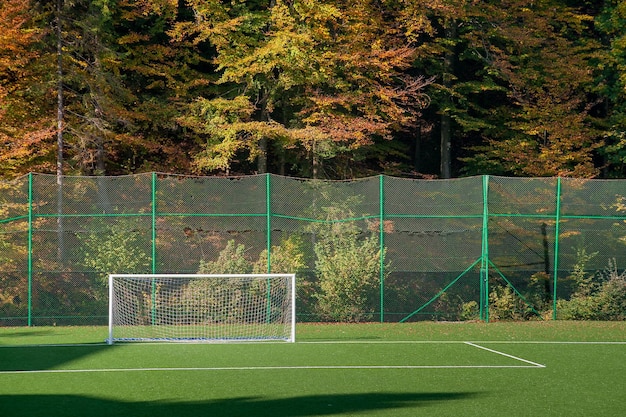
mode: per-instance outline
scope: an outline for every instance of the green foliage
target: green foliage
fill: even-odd
[[[575,289],[575,293],[584,296],[591,294],[594,290],[595,283],[593,274],[589,274],[587,271],[587,265],[599,252],[589,253],[588,254],[585,248],[578,248],[576,252],[576,260],[572,272],[568,278],[568,280],[572,282]]]
[[[229,240],[224,248],[219,254],[217,259],[213,261],[209,261],[201,260],[197,273],[210,274],[227,274],[264,273],[268,273],[268,269],[267,249],[264,249],[259,255],[258,259],[253,261],[246,256],[247,251],[245,245],[241,244],[236,244],[235,240]],[[302,270],[306,266],[304,260],[304,255],[301,241],[297,238],[292,236],[285,239],[277,246],[272,246],[271,251],[271,270],[269,273],[296,273]]]
[[[328,320],[349,322],[371,320],[377,307],[380,279],[381,258],[385,257],[385,251],[381,252],[378,236],[375,232],[362,232],[355,223],[346,219],[354,218],[354,214],[348,207],[359,201],[361,197],[348,197],[339,204],[335,203],[322,208],[326,215],[326,221],[312,226],[315,237],[315,243],[313,249],[316,256],[315,264],[317,279],[317,290],[314,296],[318,301],[318,311],[321,316]],[[334,201],[332,195],[326,195],[322,188],[321,194]]]
[[[321,314],[328,319],[335,321],[353,322],[358,321],[371,320],[375,311],[380,278],[380,249],[378,239],[376,235],[360,238],[354,233],[338,233],[321,237],[314,247],[316,258],[316,270],[320,292],[315,296],[319,301],[319,309]]]
[[[236,244],[234,240],[229,240],[225,248],[220,253],[216,261],[200,261],[198,273],[209,274],[243,274],[252,272],[252,264],[245,256],[246,250],[244,244]]]
[[[175,33],[179,39],[201,39],[211,43],[215,50],[216,97],[201,98],[190,105],[185,115],[179,119],[184,126],[195,131],[207,133],[206,147],[193,158],[198,171],[228,170],[238,158],[245,157],[249,161],[266,159],[268,146],[277,148],[279,153],[288,152],[301,159],[302,153],[313,158],[315,164],[322,160],[331,165],[335,156],[350,155],[359,148],[372,146],[377,138],[391,139],[391,134],[415,126],[419,111],[428,101],[422,90],[427,83],[423,78],[406,74],[415,56],[409,41],[397,32],[387,32],[390,22],[398,19],[398,8],[386,7],[385,17],[367,1],[346,5],[341,3],[304,1],[294,3],[278,0],[262,6],[242,2],[235,7],[216,2],[208,8],[205,1],[189,1],[196,20],[194,25],[184,21],[176,26]]]
[[[221,322],[227,322],[232,318],[236,317],[243,308],[238,297],[232,297],[232,305],[227,308],[223,308],[224,300],[220,298],[220,293],[227,291],[234,294],[248,297],[248,303],[256,295],[262,299],[266,289],[264,282],[259,281],[251,284],[236,281],[202,280],[195,280],[185,287],[182,297],[185,301],[185,306],[194,314],[204,314],[200,321]],[[262,251],[257,261],[253,262],[247,257],[245,245],[241,244],[236,244],[235,240],[230,240],[214,261],[201,261],[197,272],[203,274],[228,274],[267,273],[267,250]],[[272,247],[271,251],[272,273],[296,273],[304,267],[303,256],[299,241],[295,238],[291,237],[284,240],[281,245]],[[210,307],[219,305],[223,306],[218,309]]]
[[[270,258],[270,271],[268,271],[268,263],[267,248],[260,253],[258,260],[254,263],[253,269],[253,273],[298,273],[303,270],[306,266],[303,244],[299,237],[292,235],[283,240],[280,245],[271,247]]]
[[[480,309],[478,302],[473,300],[466,303],[463,303],[461,313],[461,317],[460,315],[461,320],[470,321],[477,320],[479,319]]]
[[[370,236],[360,236],[355,226],[347,222],[331,222],[315,226],[316,241],[314,247],[317,282],[313,285],[301,279],[298,280],[298,293],[304,297],[305,309],[328,320],[341,321],[356,321],[371,320],[377,308],[380,274],[381,256],[378,237],[375,233]],[[268,264],[267,250],[263,250],[255,262],[247,258],[245,246],[230,240],[215,261],[200,261],[199,273],[267,273]],[[302,240],[296,237],[290,236],[271,248],[271,272],[282,273],[299,273],[307,267]],[[335,215],[340,214],[334,209],[328,208]],[[317,301],[315,306],[309,305],[312,301]]]
[[[610,261],[608,267],[592,276],[577,281],[580,285],[569,300],[559,300],[557,306],[559,318],[573,320],[626,320],[626,271],[620,273],[614,261]]]
[[[64,103],[64,134],[67,171],[86,173],[129,173],[155,169],[182,173],[225,171],[265,172],[249,162],[266,158],[268,172],[289,171],[295,175],[344,178],[383,171],[404,174],[411,170],[436,171],[439,141],[432,140],[438,132],[451,138],[453,174],[487,174],[596,176],[602,159],[604,174],[618,176],[626,168],[624,77],[624,7],[615,0],[591,7],[585,2],[508,0],[504,2],[434,1],[275,1],[74,0],[61,2]],[[0,174],[12,176],[32,170],[54,172],[56,122],[55,93],[57,78],[55,2],[9,0],[0,2],[0,138]]]
[[[134,221],[130,220],[119,220],[103,230],[95,225],[91,225],[89,231],[78,236],[82,244],[80,248],[83,264],[87,269],[100,273],[99,280],[100,284],[107,285],[108,274],[117,273],[151,273],[150,241]]]
[[[607,172],[610,177],[623,178],[626,165],[626,75],[624,69],[626,65],[626,8],[622,1],[613,0],[602,2],[602,9],[595,19],[595,26],[604,44],[603,50],[598,54],[595,71],[598,81],[596,91],[605,101],[606,116],[603,125],[606,144],[601,150],[605,160],[609,162]]]
[[[444,321],[473,320],[472,316],[473,304],[469,303],[464,303],[462,298],[458,295],[450,291],[442,294],[431,304],[434,314],[433,320]],[[476,313],[476,318],[478,318],[478,313]]]
[[[506,285],[493,288],[489,295],[489,316],[490,320],[521,320],[527,318],[528,308],[522,299],[514,292],[510,286]]]

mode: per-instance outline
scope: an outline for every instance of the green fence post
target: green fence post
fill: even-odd
[[[271,187],[270,174],[266,172],[266,238],[267,260],[267,274],[271,273]]]
[[[379,177],[379,244],[380,250],[379,261],[380,277],[379,275],[380,287],[380,323],[384,322],[384,276],[385,271],[384,260],[385,256],[384,227],[385,210],[384,209],[384,177],[381,173]]]
[[[553,320],[557,320],[557,282],[558,278],[559,258],[559,237],[560,233],[561,211],[561,177],[557,177],[556,195],[555,230],[554,257],[553,287],[553,312],[552,316]]]
[[[33,176],[32,172],[28,174],[28,212],[27,253],[27,278],[28,292],[27,297],[28,301],[27,322],[29,328],[32,324],[32,298],[33,258],[32,250],[33,236]]]
[[[480,269],[480,301],[479,305],[480,313],[480,319],[489,322],[489,290],[488,286],[489,282],[488,276],[489,254],[488,231],[489,210],[488,203],[488,198],[489,176],[485,175],[483,178],[483,205],[482,228],[481,268]]]
[[[156,223],[157,213],[157,201],[156,197],[157,187],[157,177],[156,172],[152,172],[151,197],[151,204],[152,208],[151,217],[151,256],[152,260],[151,271],[154,275],[157,271],[157,245],[156,241],[157,237]]]
[[[152,261],[151,270],[152,274],[156,274],[156,258],[157,254],[156,249],[156,239],[157,235],[156,228],[157,206],[156,196],[157,178],[156,172],[152,172],[151,191],[151,204],[152,208],[151,213],[151,253]],[[152,297],[151,320],[151,324],[156,325],[157,312],[156,301],[157,303],[156,284],[156,280],[152,278],[151,299]]]
[[[266,239],[267,261],[267,274],[271,273],[271,193],[270,174],[266,172]],[[271,320],[271,280],[268,276],[267,283],[267,291],[266,298],[267,302],[266,313],[266,321],[268,324]],[[295,287],[293,290],[295,291]]]

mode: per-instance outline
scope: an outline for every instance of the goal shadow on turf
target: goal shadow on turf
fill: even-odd
[[[217,400],[180,402],[166,401],[144,401],[135,402],[117,401],[101,398],[73,395],[0,395],[0,410],[4,417],[18,416],[41,417],[68,415],[79,412],[82,417],[109,417],[113,415],[141,416],[146,415],[153,417],[194,417],[207,415],[224,416],[235,416],[246,415],[258,417],[307,417],[341,415],[349,413],[378,411],[386,415],[394,409],[434,406],[438,403],[464,400],[477,396],[477,393],[466,392],[395,393],[367,393],[345,394],[314,395],[283,398],[243,397]]]

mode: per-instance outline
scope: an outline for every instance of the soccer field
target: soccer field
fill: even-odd
[[[295,416],[626,416],[626,322],[554,322],[496,323],[312,324],[298,324],[296,343],[189,344],[133,343],[104,344],[108,329],[97,327],[60,327],[0,328],[0,416],[169,416]]]

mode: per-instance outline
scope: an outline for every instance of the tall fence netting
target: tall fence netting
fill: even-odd
[[[0,325],[106,324],[107,318],[107,275],[111,273],[297,273],[297,317],[299,321],[377,321],[604,318],[576,310],[577,300],[594,295],[610,281],[619,297],[626,259],[626,182],[618,180],[591,180],[556,178],[512,178],[485,176],[446,180],[417,180],[380,176],[348,181],[305,180],[267,174],[242,177],[198,177],[153,173],[115,177],[78,177],[31,174],[10,182],[0,182]],[[606,309],[603,303],[594,308]]]

